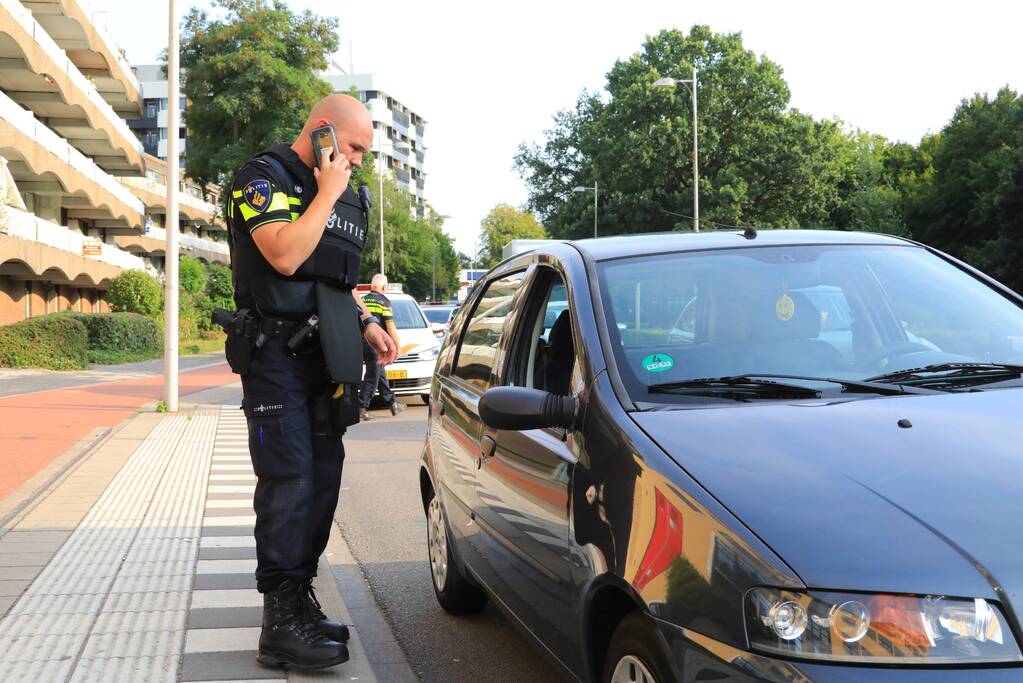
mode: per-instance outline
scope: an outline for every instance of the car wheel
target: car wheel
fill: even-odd
[[[452,614],[465,614],[479,611],[486,603],[486,594],[478,587],[464,577],[453,557],[442,506],[436,494],[432,492],[427,509],[427,528],[429,561],[433,585],[438,602],[444,610]]]
[[[658,635],[647,616],[639,612],[632,612],[616,628],[606,653],[601,680],[604,683],[669,683],[674,680],[671,674],[670,666],[660,644]]]
[[[428,394],[421,394],[420,397],[424,405],[429,405],[430,401],[430,394],[426,393]]]

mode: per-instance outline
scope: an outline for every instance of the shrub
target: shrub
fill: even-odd
[[[88,335],[84,323],[63,313],[29,319],[13,324],[0,327],[0,367],[20,368],[37,367],[59,370],[84,369],[87,365],[87,351]]]
[[[205,291],[207,284],[207,273],[203,263],[196,259],[185,255],[181,255],[179,261],[179,284],[180,288],[192,294],[194,294]]]
[[[150,316],[157,316],[163,308],[163,287],[156,279],[144,272],[135,270],[126,270],[112,280],[106,298],[112,309],[119,312],[130,312]]]
[[[232,274],[230,269],[220,264],[213,263],[208,266],[207,277],[206,293],[216,306],[233,309],[233,293]]]
[[[86,328],[88,335],[88,360],[94,363],[111,363],[145,359],[158,356],[163,350],[161,329],[154,319],[137,314],[131,313],[69,313],[68,316],[80,321]]]

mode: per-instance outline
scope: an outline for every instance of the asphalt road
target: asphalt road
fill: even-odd
[[[467,617],[451,617],[440,608],[434,596],[427,558],[425,522],[419,490],[418,465],[426,430],[426,409],[417,398],[410,398],[410,408],[396,418],[384,411],[374,411],[380,418],[355,426],[345,438],[346,456],[338,519],[352,552],[360,564],[375,597],[414,671],[423,681],[510,682],[528,681],[538,683],[560,680],[553,668],[503,615],[490,605],[480,614]]]

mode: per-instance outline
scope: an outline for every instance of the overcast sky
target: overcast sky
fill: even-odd
[[[427,119],[426,196],[439,213],[451,215],[445,227],[463,252],[471,251],[481,220],[496,203],[523,204],[527,191],[511,164],[521,141],[540,141],[555,112],[573,105],[582,89],[600,89],[613,62],[637,51],[645,36],[671,26],[687,31],[693,23],[708,23],[715,32],[741,31],[747,48],[780,64],[792,92],[791,105],[820,118],[839,117],[848,124],[900,140],[917,142],[922,135],[942,129],[961,99],[977,91],[993,93],[1004,84],[1023,91],[1023,55],[1017,34],[1023,23],[1023,3],[1016,1],[929,2],[898,0],[852,2],[725,0],[697,3],[681,1],[523,0],[504,2],[288,0],[291,7],[339,17],[342,48],[336,58],[347,70],[351,43],[355,72],[377,72],[385,90]],[[151,0],[91,0],[97,23],[105,26],[133,63],[153,63],[166,42],[167,16],[154,9],[165,4]],[[207,3],[178,0],[179,11]]]

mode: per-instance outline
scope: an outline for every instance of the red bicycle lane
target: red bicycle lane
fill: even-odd
[[[17,487],[40,471],[51,461],[72,447],[96,428],[112,427],[133,414],[142,406],[163,398],[163,376],[158,374],[141,378],[77,386],[0,398],[0,499],[5,498]],[[190,394],[232,383],[238,380],[225,363],[179,373],[179,395],[184,399]]]

